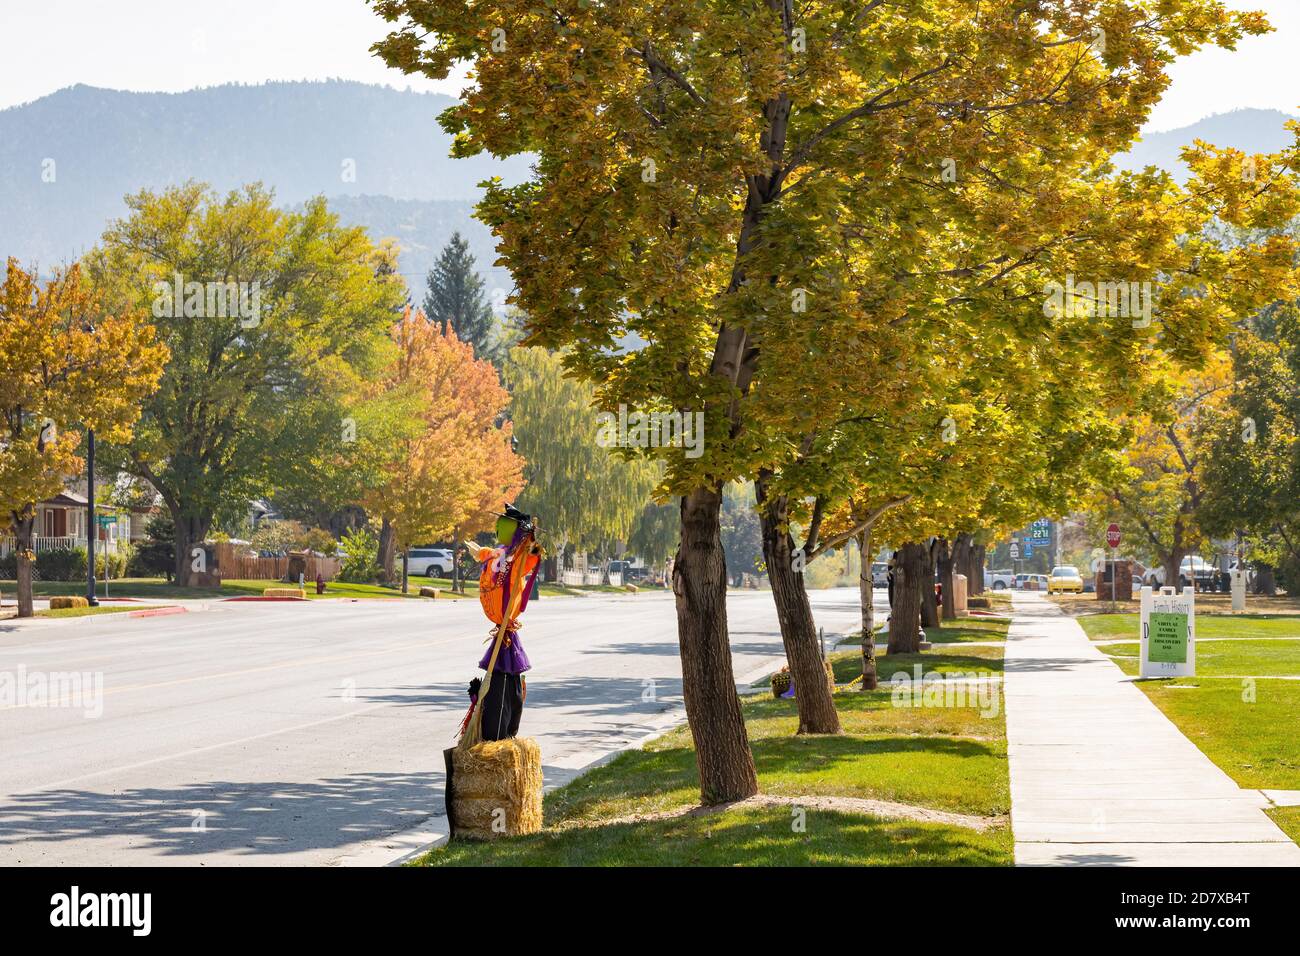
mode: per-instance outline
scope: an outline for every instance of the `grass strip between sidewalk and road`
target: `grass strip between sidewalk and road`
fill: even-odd
[[[690,729],[683,725],[546,795],[546,828],[540,834],[483,844],[460,841],[434,849],[413,865],[657,865],[1011,865],[1013,861],[1005,725],[1000,705],[992,713],[977,706],[899,706],[890,686],[871,692],[843,690],[834,695],[844,731],[843,735],[798,735],[796,702],[760,694],[741,701],[761,790],[766,799],[715,811],[690,812],[699,800],[698,781]],[[913,809],[917,820],[837,809],[855,800],[883,801]],[[1001,648],[973,648],[960,669],[1001,670]],[[925,653],[897,656],[899,668],[919,660],[928,672],[956,662]],[[924,818],[957,814],[979,827]],[[857,653],[834,657],[837,669]]]
[[[163,605],[150,605],[128,604],[126,605],[101,605],[94,607],[47,609],[34,612],[36,617],[49,618],[70,618],[154,610],[160,609]]]

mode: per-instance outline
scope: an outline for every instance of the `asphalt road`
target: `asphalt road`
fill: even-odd
[[[452,744],[489,626],[475,601],[389,601],[303,603],[212,602],[185,614],[133,620],[117,615],[32,625],[0,624],[0,679],[28,686],[25,699],[0,697],[0,865],[362,864],[387,862],[442,829],[442,750]],[[681,720],[681,679],[671,595],[647,594],[543,599],[529,607],[521,635],[533,662],[521,733],[540,740],[548,785],[562,783],[586,766]],[[737,681],[750,682],[782,659],[781,645],[770,593],[733,593],[728,603]],[[859,620],[856,588],[812,593],[816,619],[829,635],[855,630]],[[83,695],[50,683],[54,672],[85,674]],[[33,695],[47,689],[50,703]]]

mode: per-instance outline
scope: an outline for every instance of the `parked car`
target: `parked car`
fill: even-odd
[[[873,587],[884,588],[888,587],[888,566],[887,562],[873,562],[871,569],[872,581]]]
[[[1083,579],[1077,567],[1073,566],[1055,566],[1048,577],[1047,590],[1049,594],[1070,592],[1083,594]]]
[[[1004,590],[1015,586],[1016,575],[1011,569],[990,571],[985,569],[985,589]]]
[[[448,577],[453,566],[453,555],[451,549],[423,548],[414,548],[410,550],[408,568],[410,574],[432,577]]]
[[[1049,577],[1043,574],[1029,573],[1021,573],[1015,575],[1015,582],[1014,587],[1023,590],[1039,590],[1044,591],[1048,590],[1049,584]]]
[[[1216,573],[1215,568],[1198,555],[1191,555],[1184,558],[1181,564],[1177,586],[1179,590],[1193,584],[1197,590],[1210,590],[1213,586]],[[1165,586],[1165,572],[1162,566],[1148,572],[1146,583],[1156,588]]]

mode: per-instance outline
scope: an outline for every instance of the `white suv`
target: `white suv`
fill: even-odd
[[[414,548],[409,551],[408,568],[410,574],[432,577],[448,577],[453,566],[453,557],[451,549]]]

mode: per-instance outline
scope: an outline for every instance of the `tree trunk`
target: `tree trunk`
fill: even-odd
[[[381,526],[378,538],[377,560],[384,583],[390,585],[396,581],[396,549],[395,530],[388,515],[383,515],[381,521]]]
[[[13,522],[16,553],[16,589],[17,617],[26,618],[34,616],[33,577],[32,561],[29,556],[33,553],[33,533],[35,522],[35,513],[23,519],[15,518]]]
[[[1274,569],[1270,566],[1257,564],[1253,592],[1258,595],[1272,596],[1276,594],[1276,578]]]
[[[921,592],[921,621],[922,627],[937,627],[939,623],[938,609],[934,586],[937,564],[938,539],[931,539],[929,545],[924,547],[923,562],[924,579]]]
[[[709,805],[746,798],[758,792],[756,773],[734,679],[727,621],[725,560],[720,538],[719,514],[722,496],[720,487],[698,488],[680,500],[680,542],[672,572],[677,618],[685,705],[696,753],[702,803]]]
[[[212,520],[210,514],[183,514],[172,508],[172,514],[175,531],[175,550],[174,561],[176,586],[190,586],[194,572],[192,566],[195,557],[191,552],[193,548],[201,544],[206,539]]]
[[[762,530],[764,554],[790,672],[795,686],[795,698],[799,715],[799,733],[835,734],[842,731],[825,671],[821,648],[804,583],[802,568],[795,568],[794,542],[789,532],[788,498],[782,495],[769,496],[765,481],[761,476],[755,486]]]
[[[936,541],[937,565],[941,590],[941,620],[957,620],[954,589],[955,571],[955,561],[952,548],[946,538],[941,538]]]
[[[1181,594],[1181,587],[1179,579],[1181,574],[1181,564],[1185,555],[1183,549],[1177,547],[1166,554],[1162,563],[1164,574],[1164,586],[1176,588]],[[1112,580],[1112,595],[1114,592],[1114,584]],[[1189,584],[1194,584],[1194,581],[1189,581]]]
[[[869,528],[859,533],[859,548],[863,557],[859,575],[859,583],[862,629],[861,649],[862,667],[862,677],[861,690],[865,691],[877,689],[878,678],[875,654],[874,619],[874,592],[870,556],[871,532]]]
[[[963,532],[957,535],[953,542],[952,555],[953,572],[965,575],[967,582],[967,597],[972,596],[974,583],[974,576],[971,569],[973,547],[971,535]]]
[[[460,526],[456,525],[453,531],[452,554],[452,590],[456,593],[464,593],[464,586],[462,570],[462,560],[464,552],[464,548],[461,541]]]
[[[890,620],[888,654],[915,653],[919,651],[920,637],[920,621],[927,549],[923,544],[913,542],[904,545],[899,551],[895,567],[894,602]]]
[[[986,559],[986,546],[982,544],[971,544],[968,577],[968,595],[982,594],[985,590],[984,573],[984,567]]]

